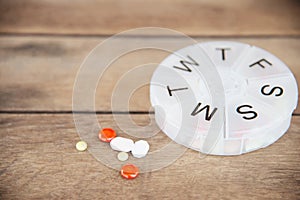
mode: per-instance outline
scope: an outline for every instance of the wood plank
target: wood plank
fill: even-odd
[[[75,0],[71,3],[67,0],[55,1],[42,0],[44,1],[27,0],[26,2],[19,0],[12,0],[10,1],[0,1],[0,20],[1,24],[0,29],[0,33],[61,34],[109,35],[133,28],[149,26],[169,28],[177,30],[189,35],[197,36],[244,35],[299,35],[300,31],[299,19],[300,5],[298,1],[292,0],[283,1],[281,0],[266,0],[262,1],[252,0],[244,0],[242,3],[238,0],[223,0],[215,1],[203,0],[199,1],[191,0],[179,0],[175,1],[165,0],[143,1],[135,0],[131,1],[119,0],[100,0],[96,1],[92,0],[85,1]]]
[[[70,111],[72,108],[72,96],[73,86],[77,71],[85,56],[100,42],[105,38],[91,37],[0,37],[0,78],[1,82],[0,87],[0,110],[25,110],[37,111],[41,110],[58,111]],[[96,93],[96,110],[108,111],[112,110],[111,105],[111,94],[119,79],[130,70],[140,65],[147,63],[160,63],[168,54],[168,52],[148,49],[129,53],[115,61],[100,80]],[[284,38],[240,38],[235,40],[259,46],[271,52],[280,58],[290,67],[298,81],[298,88],[300,88],[300,65],[299,61],[300,43],[300,39]],[[130,110],[135,111],[147,111],[150,109],[149,92],[149,87],[146,85],[135,92],[130,100],[129,105]],[[167,41],[175,45],[180,44],[180,40],[176,38],[153,37],[147,38],[143,37],[139,38],[130,38],[124,38],[124,45],[128,45],[137,39],[147,40],[155,42],[163,42]],[[202,42],[217,39],[207,38],[196,38],[197,41]],[[151,75],[150,76],[136,77],[150,81]],[[127,111],[124,107],[114,111]],[[155,69],[154,64],[150,71]],[[299,107],[296,113],[300,113]],[[101,59],[98,64],[101,65]],[[216,38],[219,40],[223,38]]]
[[[76,198],[91,199],[142,199],[203,199],[233,199],[277,199],[281,198],[288,199],[299,199],[300,159],[300,116],[294,116],[289,131],[275,143],[267,148],[240,156],[232,156],[228,157],[212,156],[199,157],[199,153],[189,150],[175,162],[169,166],[155,172],[143,173],[135,180],[129,181],[122,179],[117,171],[107,167],[95,159],[87,152],[78,153],[74,146],[79,139],[73,124],[72,115],[44,115],[0,114],[0,123],[1,158],[0,167],[0,193],[1,199],[43,199],[47,198],[72,199]],[[98,115],[99,119],[104,126],[112,127],[121,132],[114,123],[111,115]],[[151,150],[155,147],[166,144],[169,140],[166,136],[150,140]],[[139,115],[134,119],[141,124],[146,124],[148,119],[146,115]]]

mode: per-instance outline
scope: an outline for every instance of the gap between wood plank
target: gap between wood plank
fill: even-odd
[[[127,114],[136,115],[153,114],[156,112],[152,111],[153,112],[146,111],[98,111],[94,112],[90,111],[52,111],[48,110],[34,111],[20,111],[14,110],[16,111],[0,111],[0,114],[74,114],[98,114],[105,115],[118,114],[122,114],[126,115]],[[293,113],[292,116],[300,116],[300,113]]]
[[[134,115],[145,114],[154,114],[154,112],[144,111],[94,111],[96,112],[90,111],[55,111],[45,110],[35,111],[27,110],[21,111],[15,110],[3,111],[4,110],[0,111],[0,114],[74,114],[72,113],[77,114],[101,114],[105,115],[116,114],[130,114]]]

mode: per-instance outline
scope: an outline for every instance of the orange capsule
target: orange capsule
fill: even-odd
[[[131,164],[127,164],[123,166],[121,170],[121,173],[122,177],[126,178],[127,179],[133,179],[137,177],[139,173],[139,171],[138,167],[134,166],[136,165]]]
[[[116,133],[113,129],[109,128],[102,128],[104,129],[100,130],[98,136],[101,141],[105,142],[109,142],[116,137]]]

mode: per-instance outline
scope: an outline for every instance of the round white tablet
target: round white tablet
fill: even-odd
[[[218,41],[214,42],[201,43],[184,48],[168,56],[157,68],[153,75],[150,85],[150,93],[151,103],[155,110],[155,118],[158,125],[171,139],[178,143],[207,154],[226,155],[237,155],[268,146],[280,138],[289,128],[292,112],[296,108],[298,100],[298,92],[296,80],[287,66],[280,60],[270,53],[260,48],[237,42]]]
[[[123,161],[124,161],[128,160],[129,156],[128,153],[124,152],[119,152],[117,156],[118,160]]]
[[[141,158],[147,155],[148,152],[150,147],[149,146],[148,142],[144,140],[140,140],[136,142],[135,141],[133,148],[131,152],[133,156],[137,158]]]
[[[127,152],[131,151],[134,145],[134,144],[133,140],[121,137],[117,137],[113,139],[112,139],[110,143],[111,148],[114,150],[118,151]]]

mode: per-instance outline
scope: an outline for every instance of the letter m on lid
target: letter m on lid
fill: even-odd
[[[199,107],[201,107],[201,103],[198,103],[197,105],[191,114],[193,116],[195,116],[204,110],[206,110],[205,116],[205,120],[210,121],[214,114],[216,113],[217,109],[218,108],[214,108],[212,112],[210,113],[209,114],[210,110],[210,106],[208,105],[207,105],[202,108]]]

